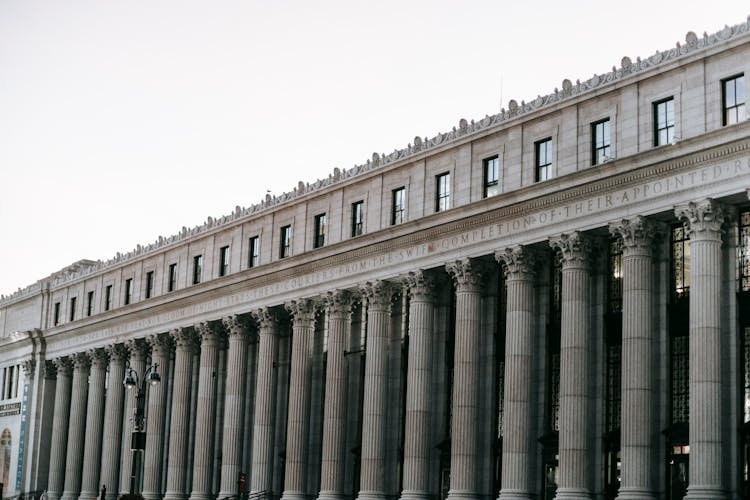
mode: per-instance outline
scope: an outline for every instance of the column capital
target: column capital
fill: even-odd
[[[91,358],[87,352],[78,352],[68,356],[72,359],[74,371],[88,371],[90,367],[91,363]]]
[[[26,376],[30,378],[33,376],[36,366],[36,361],[33,357],[22,361],[22,368]]]
[[[294,323],[306,321],[313,321],[315,314],[315,302],[311,299],[299,299],[297,300],[291,300],[285,304],[285,308],[290,314]]]
[[[204,321],[206,322],[200,322],[194,327],[202,345],[209,345],[220,346],[223,335],[222,331],[215,322]]]
[[[246,318],[235,314],[233,314],[222,318],[222,323],[229,337],[232,338],[238,337],[243,338],[247,338],[250,330],[250,326]]]
[[[252,316],[258,324],[259,333],[273,333],[278,324],[278,316],[270,307],[264,307],[251,312]]]
[[[111,362],[120,362],[124,363],[127,359],[128,355],[128,351],[127,347],[123,344],[110,344],[104,348],[107,353]]]
[[[536,269],[540,259],[540,252],[529,247],[519,245],[495,252],[495,257],[498,262],[504,263],[507,269],[507,276],[509,280],[526,280],[533,281],[536,274]]]
[[[58,375],[65,375],[69,376],[72,374],[73,366],[73,362],[71,358],[67,356],[63,356],[52,360]]]
[[[136,359],[145,360],[146,356],[148,352],[148,345],[144,339],[131,339],[126,342],[126,345],[131,358],[132,359]]]
[[[626,254],[635,252],[640,253],[651,253],[653,244],[656,239],[662,235],[662,224],[650,220],[642,216],[637,216],[630,219],[623,219],[609,224],[609,230],[611,235],[619,238],[623,241],[623,252]]]
[[[86,352],[89,357],[91,366],[106,368],[109,357],[108,354],[104,348],[95,348]]]
[[[423,270],[418,270],[416,271],[412,271],[404,275],[404,280],[408,288],[409,295],[412,300],[419,300],[424,301],[433,299],[435,290],[435,280],[433,276],[424,272]]]
[[[57,372],[57,368],[54,360],[45,360],[44,365],[44,378],[51,380],[56,378]]]
[[[151,348],[153,358],[159,355],[168,355],[172,347],[172,340],[170,335],[165,333],[148,336],[146,340],[148,344]]]
[[[563,233],[556,237],[550,237],[549,242],[550,246],[554,249],[560,250],[562,257],[562,269],[587,267],[594,246],[592,238],[578,231],[570,233]]]
[[[328,309],[330,316],[341,318],[346,318],[351,312],[353,301],[353,294],[347,290],[334,290],[336,291],[329,292],[323,296],[323,302]]]
[[[691,239],[706,239],[721,240],[722,226],[729,219],[730,214],[727,206],[707,197],[706,199],[696,202],[691,202],[681,205],[675,206],[675,216],[682,221],[686,222],[689,234]]]
[[[446,269],[456,284],[458,290],[469,291],[479,291],[487,270],[484,264],[476,260],[468,258],[461,259],[446,263]]]
[[[370,308],[389,311],[391,306],[391,300],[394,291],[391,283],[383,280],[375,280],[377,281],[367,282],[359,287]]]

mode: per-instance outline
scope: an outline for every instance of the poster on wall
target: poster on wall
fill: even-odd
[[[16,480],[16,486],[15,488],[17,492],[21,492],[24,450],[25,444],[25,429],[27,409],[29,385],[24,383],[21,413],[21,417],[18,454]]]

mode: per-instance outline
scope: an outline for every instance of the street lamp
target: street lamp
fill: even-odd
[[[145,450],[145,441],[146,435],[144,423],[146,383],[150,383],[153,387],[160,382],[161,378],[158,372],[158,363],[155,363],[146,370],[143,379],[139,380],[138,373],[132,368],[128,366],[123,383],[128,390],[136,389],[136,393],[135,397],[136,403],[134,411],[134,425],[131,440],[131,451],[133,452],[131,469],[130,484],[130,495],[135,495],[136,472],[138,469],[138,457],[141,455],[136,452]]]

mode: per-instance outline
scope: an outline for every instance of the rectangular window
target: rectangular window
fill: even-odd
[[[279,258],[285,258],[291,256],[291,240],[292,232],[291,225],[287,225],[280,228],[280,241]]]
[[[739,281],[739,291],[744,292],[750,292],[750,209],[741,212],[739,218],[739,239],[738,243],[739,261],[738,267]],[[750,379],[747,380],[750,384]],[[750,411],[750,406],[747,410]],[[748,374],[750,377],[750,370]]]
[[[193,284],[198,284],[201,282],[202,274],[202,255],[194,256],[193,273]]]
[[[672,252],[672,294],[673,302],[685,298],[689,296],[690,281],[690,254],[689,233],[686,224],[681,224],[672,228],[671,238]]]
[[[154,276],[154,271],[150,271],[146,273],[146,281],[145,298],[147,299],[152,297],[153,292]]]
[[[174,263],[169,265],[168,280],[169,278],[168,285],[168,291],[171,292],[176,289],[177,271],[177,265],[178,264]]]
[[[248,255],[248,267],[251,268],[255,267],[259,265],[259,236],[254,236],[249,238]]]
[[[124,304],[127,305],[131,303],[132,297],[132,279],[127,279],[125,282],[125,287]]]
[[[401,187],[392,191],[392,199],[391,226],[405,222],[405,187]]]
[[[744,75],[741,74],[722,81],[723,107],[723,125],[729,125],[736,124],[745,118],[745,108]]]
[[[326,214],[320,214],[315,216],[314,221],[314,236],[313,247],[318,248],[324,246],[325,242],[326,224]]]
[[[75,314],[77,299],[76,297],[71,297],[70,302],[69,321],[74,321],[75,317]]]
[[[93,311],[94,293],[94,291],[89,291],[87,297],[87,309],[86,307],[87,312],[86,314],[87,316],[91,316]]]
[[[674,99],[672,97],[653,103],[654,125],[654,146],[659,146],[671,143],[674,139],[674,130],[675,126],[674,115]]]
[[[105,299],[104,310],[107,311],[111,309],[112,289],[112,285],[107,285],[105,289]]]
[[[354,237],[363,234],[363,201],[359,201],[352,204],[351,219],[351,236]]]
[[[219,276],[226,276],[229,271],[229,246],[220,247]]]
[[[451,187],[450,184],[450,173],[445,173],[436,176],[436,198],[435,211],[438,212],[444,211],[450,208]]]
[[[55,326],[59,324],[60,308],[60,302],[56,302],[54,305],[53,325]]]
[[[499,158],[495,155],[494,157],[483,160],[484,191],[483,197],[487,197],[494,196],[500,193],[499,178]]]
[[[609,118],[596,122],[591,125],[592,143],[592,165],[598,165],[610,159],[610,120]]]
[[[535,142],[535,181],[538,182],[547,180],[551,178],[552,168],[552,142],[551,137],[543,140]]]

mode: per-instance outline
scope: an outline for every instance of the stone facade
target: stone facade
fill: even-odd
[[[211,500],[236,495],[242,475],[246,490],[264,498],[378,500],[584,498],[746,498],[750,430],[750,122],[743,89],[750,69],[750,20],[710,36],[688,33],[684,44],[580,82],[564,81],[560,90],[477,121],[461,120],[455,129],[388,154],[374,154],[368,162],[258,203],[103,262],[82,260],[0,301],[0,472],[7,495],[45,490],[51,499],[93,499],[105,484],[109,500],[133,488],[149,500]],[[133,430],[146,431],[143,450],[131,451]],[[122,382],[129,378],[146,383],[142,399]]]

